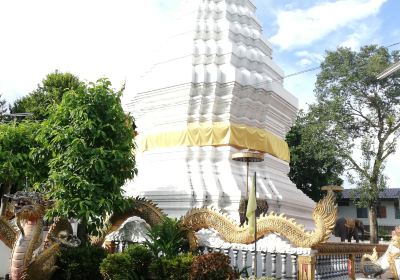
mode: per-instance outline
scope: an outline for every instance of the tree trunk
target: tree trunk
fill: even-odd
[[[370,233],[370,243],[373,244],[378,244],[378,233],[377,214],[377,210],[375,206],[369,207],[369,212]]]
[[[9,194],[11,190],[11,184],[6,184],[8,183],[4,184],[3,185],[3,189],[1,201],[0,212],[0,216],[4,216],[6,212],[7,206],[8,198],[4,197],[4,195]]]
[[[86,220],[83,220],[83,219],[79,222],[77,230],[77,236],[81,242],[81,245],[85,245],[87,244],[89,239],[88,237],[87,224]]]

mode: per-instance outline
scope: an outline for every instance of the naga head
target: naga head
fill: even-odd
[[[29,220],[37,219],[43,217],[45,210],[50,207],[53,203],[53,201],[47,200],[44,198],[42,194],[35,192],[19,191],[11,195],[4,195],[11,199],[11,205],[13,206],[16,217],[20,219]]]

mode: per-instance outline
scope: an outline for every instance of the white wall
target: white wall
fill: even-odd
[[[0,277],[4,277],[5,275],[5,274],[9,273],[10,259],[11,254],[11,250],[7,247],[5,246],[3,242],[0,242]]]
[[[395,226],[400,225],[400,219],[395,219],[395,214],[394,201],[382,201],[380,202],[381,206],[386,206],[386,218],[378,218],[378,226]],[[348,217],[357,218],[357,213],[356,208],[352,202],[350,202],[349,206],[339,206],[338,209],[338,218],[341,217]],[[368,218],[362,218],[364,219],[359,219],[363,221],[364,225],[369,225],[369,221]]]

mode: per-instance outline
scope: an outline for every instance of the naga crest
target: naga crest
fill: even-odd
[[[42,194],[35,192],[18,191],[14,194],[10,195],[6,195],[4,196],[11,199],[11,204],[14,209],[14,213],[18,218],[26,220],[38,219],[43,217],[45,210],[51,206],[54,202],[50,200],[45,199]]]

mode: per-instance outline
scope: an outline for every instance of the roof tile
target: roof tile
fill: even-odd
[[[393,198],[394,199],[399,198],[400,192],[400,188],[388,188],[386,189],[380,193],[379,198],[382,199],[389,199]],[[342,198],[345,199],[349,199],[351,198],[350,194],[353,189],[344,189],[342,193]]]

